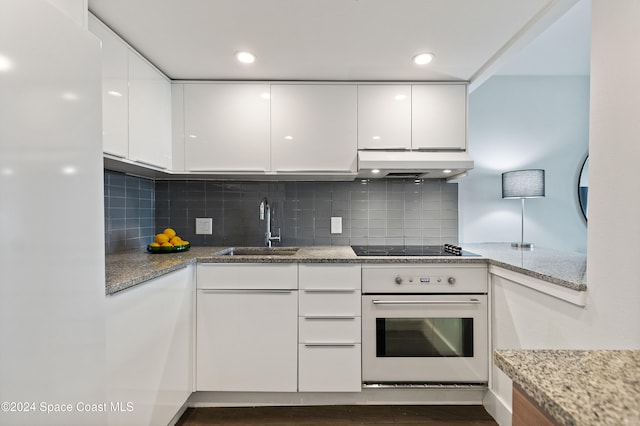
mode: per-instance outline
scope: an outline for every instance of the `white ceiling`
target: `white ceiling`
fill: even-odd
[[[591,0],[579,0],[579,2],[568,11],[547,29],[519,52],[515,52],[508,62],[497,70],[496,75],[590,75]]]
[[[575,4],[578,0],[245,0],[88,0],[90,10],[172,79],[241,80],[382,80],[386,81],[463,80],[479,84],[501,68],[514,73],[522,73],[518,66],[505,64]],[[413,55],[424,51],[436,53],[434,61],[427,66],[419,67],[410,62]],[[257,56],[255,64],[243,65],[234,60],[234,52],[247,49]]]

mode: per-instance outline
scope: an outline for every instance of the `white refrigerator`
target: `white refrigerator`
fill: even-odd
[[[0,5],[0,404],[0,425],[76,425],[106,424],[106,414],[99,405],[105,403],[105,319],[103,173],[101,134],[101,78],[99,41],[45,0],[1,0]]]

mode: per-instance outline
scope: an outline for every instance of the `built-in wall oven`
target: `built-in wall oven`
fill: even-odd
[[[488,321],[487,298],[488,279],[486,266],[482,264],[437,264],[425,266],[418,266],[391,264],[364,264],[362,270],[363,285],[362,310],[362,320],[363,382],[365,387],[415,385],[486,385],[488,378]]]

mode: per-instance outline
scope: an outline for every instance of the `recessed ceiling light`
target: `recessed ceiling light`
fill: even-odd
[[[289,135],[288,135],[284,137],[284,139],[289,140],[293,140],[293,136]]]
[[[122,97],[123,96],[122,93],[118,92],[119,91],[109,90],[111,91],[107,91],[107,95],[108,94],[112,96],[118,97]]]
[[[237,60],[241,62],[246,64],[250,64],[254,62],[256,58],[255,57],[252,53],[244,51],[240,51],[235,53]]]
[[[394,99],[399,101],[402,100],[406,99],[407,96],[403,94],[397,94],[399,95],[395,95]]]
[[[381,136],[376,136],[378,135],[374,136],[371,138],[374,140],[380,140],[381,138]]]
[[[446,169],[442,171],[444,172],[442,173],[447,174],[452,173],[452,170],[448,169]]]
[[[430,63],[433,59],[435,54],[431,53],[422,53],[413,57],[413,62],[418,65],[424,65]]]
[[[372,172],[373,174],[377,174],[381,172],[380,171],[379,169],[373,169]]]

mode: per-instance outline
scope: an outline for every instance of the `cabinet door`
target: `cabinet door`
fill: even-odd
[[[358,149],[411,149],[411,85],[358,85]]]
[[[425,84],[425,85],[412,85],[412,149],[466,150],[467,111],[467,86],[463,84]]]
[[[103,152],[123,158],[128,156],[128,72],[128,54],[129,50],[125,43],[103,24],[94,17],[89,16],[89,30],[102,41],[102,103],[103,125]]]
[[[299,350],[300,355],[299,380],[299,392],[360,392],[362,387],[361,370],[361,344],[301,344]]]
[[[109,424],[144,424],[149,425],[168,424],[189,397],[193,389],[194,329],[194,282],[193,265],[140,285],[106,297],[106,349],[107,397],[111,404],[121,404],[122,410],[109,410],[108,415]]]
[[[145,164],[161,168],[169,168],[171,164],[171,83],[153,67],[132,51],[129,51],[129,159]]]
[[[293,392],[297,391],[297,292],[284,290],[273,291],[263,290],[198,290],[197,301],[197,390],[202,391]]]
[[[270,86],[262,84],[184,84],[185,163],[186,171],[241,171],[264,172],[270,169]]]
[[[271,158],[272,170],[278,172],[326,172],[355,173],[357,160],[357,90],[355,85],[271,85]]]

